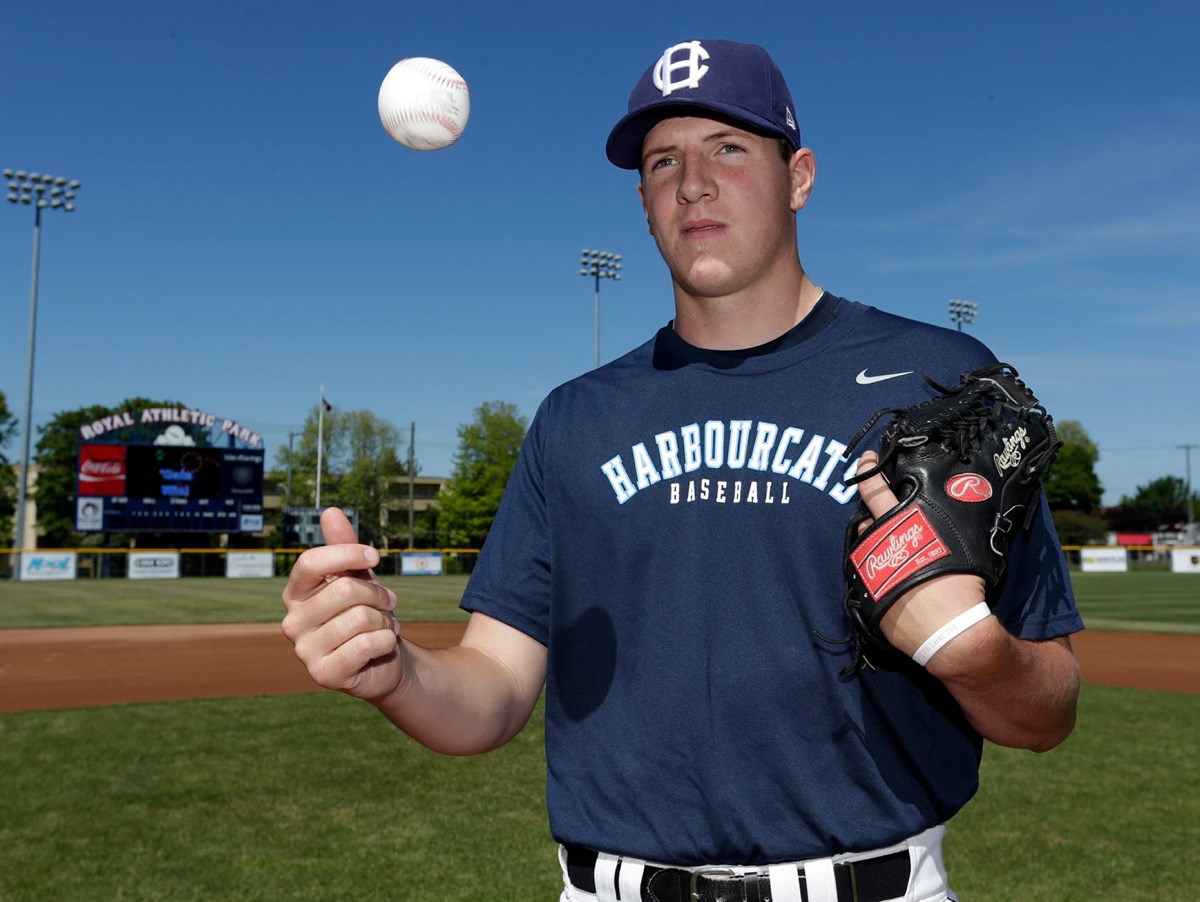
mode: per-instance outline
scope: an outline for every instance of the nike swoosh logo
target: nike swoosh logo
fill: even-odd
[[[907,375],[911,375],[914,371],[909,371],[869,376],[864,368],[856,377],[857,384],[864,385],[868,385]]]

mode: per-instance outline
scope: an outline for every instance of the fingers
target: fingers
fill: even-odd
[[[338,508],[332,507],[326,509],[321,515],[322,532],[327,545],[340,544],[352,544],[357,543],[357,537],[353,526],[342,510]],[[349,571],[350,575],[375,578],[367,569]]]
[[[318,587],[309,595],[296,597],[284,593],[288,612],[282,622],[282,632],[293,644],[297,656],[317,683],[326,688],[344,691],[366,698],[374,698],[385,694],[397,685],[403,671],[397,653],[400,628],[392,613],[396,605],[396,594],[372,579],[341,575],[328,580],[321,578]],[[339,556],[323,555],[323,559],[344,560]],[[362,546],[337,546],[338,549],[357,549]]]
[[[376,631],[387,630],[395,637],[399,630],[399,625],[389,610],[365,604],[355,604],[348,607],[338,607],[333,614],[324,619],[318,616],[304,616],[297,612],[291,612],[283,619],[283,632],[294,644],[297,655],[308,664],[316,661],[356,638]],[[311,614],[311,606],[328,599],[318,599],[306,603],[304,615]]]
[[[863,501],[874,518],[878,518],[896,506],[898,500],[881,473],[877,473],[859,483],[859,492]],[[876,465],[878,461],[878,454],[873,451],[867,451],[862,456],[858,468],[859,472],[867,471]]]
[[[318,588],[306,595],[291,596],[285,591],[284,600],[287,611],[283,621],[283,633],[297,646],[298,654],[303,640],[310,635],[317,635],[326,646],[340,644],[350,637],[345,628],[330,630],[325,628],[337,622],[352,624],[355,633],[370,629],[390,628],[394,620],[391,613],[396,608],[397,598],[394,592],[376,581],[350,576],[337,576],[327,581],[321,578]],[[374,617],[375,621],[363,621],[367,617]],[[387,617],[387,623],[381,622],[380,617]]]
[[[315,682],[324,688],[341,691],[369,700],[377,700],[389,694],[399,685],[405,670],[397,625],[390,615],[381,615],[387,618],[382,627],[355,632],[356,625],[349,620],[330,622],[320,633],[307,635],[296,646],[297,656]],[[349,637],[339,644],[335,640],[343,633]]]
[[[340,647],[360,635],[368,635],[377,631],[386,631],[391,633],[393,639],[399,632],[399,625],[390,611],[359,605],[341,612],[316,630],[301,639],[297,645],[313,645],[327,649]]]
[[[322,532],[326,545],[347,544],[357,543],[357,536],[351,523],[342,510],[331,506],[323,511],[320,518]]]
[[[294,645],[297,656],[319,685],[368,698],[379,697],[395,688],[404,670],[398,651],[399,626],[392,613],[397,604],[396,594],[379,583],[371,569],[381,561],[378,550],[358,543],[354,528],[340,509],[332,508],[323,511],[320,524],[327,544],[306,550],[296,561],[282,596],[287,611],[281,627],[284,634]]]
[[[364,606],[356,606],[340,613],[319,627],[298,637],[295,642],[296,654],[316,682],[325,688],[352,691],[373,662],[396,653],[400,627],[390,612]]]
[[[379,551],[369,546],[357,544],[353,528],[340,510],[330,508],[322,516],[322,525],[328,544],[309,549],[301,554],[293,568],[283,594],[285,607],[294,601],[308,598],[323,587],[331,577],[349,575],[377,582],[370,570],[380,562]],[[326,531],[327,520],[332,529]]]

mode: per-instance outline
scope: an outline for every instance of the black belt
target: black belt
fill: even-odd
[[[710,868],[697,871],[677,868],[662,868],[646,865],[641,879],[640,898],[644,902],[771,902],[770,878],[764,872],[739,875],[730,869]],[[884,902],[906,895],[910,876],[910,858],[907,849],[871,858],[833,863],[838,902]],[[580,846],[566,845],[568,878],[573,886],[585,892],[596,893],[594,869],[598,853]],[[803,868],[799,867],[797,873],[802,899],[807,902],[808,896]]]

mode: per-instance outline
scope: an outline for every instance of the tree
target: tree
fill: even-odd
[[[292,447],[281,447],[276,455],[276,471],[272,474],[282,488],[281,501],[283,506],[310,506],[315,504],[316,474],[318,451],[318,426],[323,427],[321,474],[322,506],[327,506],[327,494],[336,486],[331,461],[341,457],[344,444],[344,431],[339,427],[340,415],[336,409],[325,411],[322,421],[315,405],[307,415],[301,431]],[[291,487],[289,493],[287,485],[289,471]]]
[[[323,427],[321,471],[321,506],[351,507],[357,510],[360,542],[377,544],[388,534],[393,518],[407,512],[404,504],[391,504],[398,497],[397,480],[408,473],[407,461],[400,456],[401,438],[395,426],[369,411],[340,411],[336,407],[322,416],[315,405],[307,416],[298,443],[291,449],[281,448],[276,457],[276,469],[271,476],[284,490],[282,506],[310,506],[315,500],[318,435],[319,427]],[[286,492],[288,466],[291,470],[291,494]]]
[[[1061,545],[1082,546],[1086,545],[1105,544],[1110,527],[1106,521],[1098,517],[1075,510],[1058,510],[1051,513]]]
[[[9,410],[5,394],[0,390],[0,544],[6,544],[12,535],[16,502],[17,474],[4,454],[3,449],[16,430],[16,420]],[[20,544],[14,538],[12,543],[14,547]]]
[[[1119,506],[1141,510],[1150,520],[1160,525],[1170,522],[1182,522],[1186,519],[1187,511],[1188,485],[1183,478],[1175,476],[1162,476],[1143,486],[1138,486],[1133,497],[1123,496]]]
[[[186,407],[177,401],[154,401],[143,398],[130,398],[113,407],[94,405],[56,414],[50,421],[39,428],[39,437],[36,448],[36,459],[39,470],[34,494],[43,541],[48,547],[70,547],[87,543],[75,530],[75,510],[76,476],[80,427],[117,413],[128,411],[136,417],[141,410],[151,407]],[[130,443],[151,442],[161,430],[161,425],[139,425],[122,431],[122,440]],[[209,445],[208,429],[200,426],[184,425],[183,429],[199,446]],[[176,544],[169,539],[162,544]]]
[[[391,530],[393,510],[389,502],[396,497],[396,479],[407,472],[398,452],[400,439],[397,428],[368,411],[351,411],[343,417],[343,427],[346,434],[346,459],[338,493],[342,504],[356,508],[359,513],[359,541],[378,544]]]
[[[450,543],[441,541],[440,520],[441,511],[435,503],[422,510],[414,512],[413,523],[413,543],[415,548],[436,548]],[[407,527],[406,522],[403,527]]]
[[[1065,420],[1056,425],[1057,434],[1063,445],[1044,480],[1044,488],[1049,506],[1054,511],[1069,510],[1090,514],[1099,504],[1103,494],[1103,487],[1094,470],[1100,456],[1098,447],[1090,438],[1080,422],[1073,420]]]
[[[518,415],[515,405],[498,401],[484,403],[476,409],[474,421],[458,428],[459,447],[455,454],[452,476],[440,495],[439,505],[441,509],[438,525],[443,536],[453,547],[478,547],[482,545],[492,524],[509,478],[516,464],[527,427],[526,419]]]

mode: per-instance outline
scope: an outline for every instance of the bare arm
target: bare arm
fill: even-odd
[[[394,691],[372,702],[399,728],[434,751],[463,756],[488,751],[509,741],[525,726],[541,692],[546,672],[546,648],[531,637],[493,618],[478,613],[472,614],[460,646],[430,651],[403,641],[404,677]]]
[[[945,644],[929,661],[926,669],[945,684],[979,734],[998,744],[1038,751],[1047,751],[1062,742],[1074,728],[1080,679],[1078,665],[1068,636],[1039,642],[1016,638],[992,614]],[[888,610],[879,627],[896,648],[910,656],[937,628],[984,600],[984,587],[981,578],[958,574],[939,577],[914,588]],[[863,499],[875,516],[882,516],[898,502],[880,475],[864,481],[860,487]],[[872,463],[864,454],[863,468]]]
[[[465,755],[490,750],[514,737],[527,721],[541,691],[546,669],[546,648],[523,633],[484,615],[473,614],[461,644],[449,649],[427,650],[400,638],[400,628],[392,614],[396,603],[395,594],[381,585],[369,569],[379,563],[378,551],[357,543],[353,530],[342,512],[332,508],[322,514],[322,529],[329,544],[305,552],[297,561],[282,596],[287,612],[281,628],[317,684],[370,701],[400,728],[430,748],[448,754]]]
[[[1079,688],[1079,668],[1068,637],[1035,642],[1015,638],[992,616],[956,639],[929,662],[928,669],[946,685],[978,732],[996,744],[1045,752],[1060,744],[1074,729]]]

